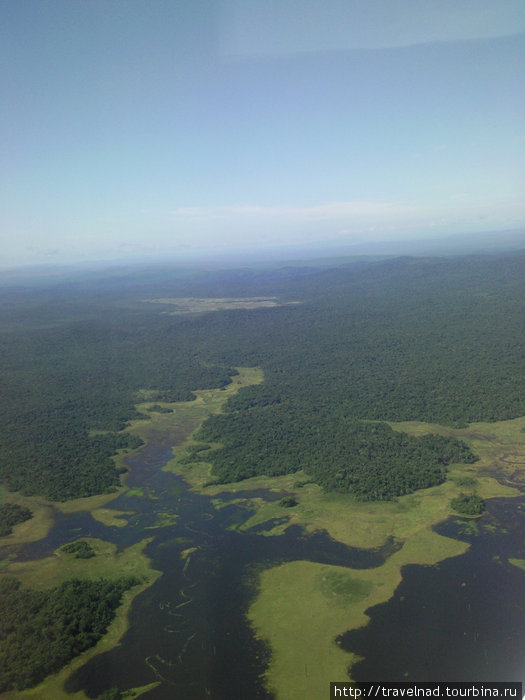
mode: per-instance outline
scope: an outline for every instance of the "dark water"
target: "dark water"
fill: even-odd
[[[154,568],[163,572],[161,577],[135,600],[130,611],[130,627],[118,647],[91,660],[69,679],[67,691],[84,690],[91,698],[114,686],[121,690],[160,681],[160,685],[145,695],[149,700],[254,699],[270,698],[261,681],[269,651],[255,639],[244,615],[254,596],[258,570],[284,561],[305,560],[363,568],[378,566],[397,548],[391,541],[380,552],[352,549],[330,539],[326,534],[305,535],[299,527],[289,527],[281,537],[264,537],[264,525],[241,534],[235,528],[250,517],[250,510],[231,503],[232,494],[222,495],[223,507],[215,509],[209,498],[188,492],[182,480],[159,469],[171,458],[169,439],[159,437],[129,460],[128,486],[141,488],[143,496],[121,496],[111,504],[114,509],[133,511],[125,528],[103,526],[86,513],[65,516],[57,513],[55,526],[46,539],[24,547],[18,558],[40,558],[79,535],[99,537],[124,548],[149,536],[154,538],[146,550]],[[403,569],[403,580],[391,601],[370,610],[370,626],[345,634],[339,641],[342,647],[365,657],[351,673],[356,680],[522,680],[525,674],[525,573],[507,563],[507,556],[525,558],[523,531],[525,519],[517,499],[493,500],[477,534],[464,534],[454,518],[439,526],[439,533],[470,541],[470,552],[432,567],[410,566]],[[177,516],[174,525],[154,529],[158,514]],[[246,491],[245,497],[280,498],[283,494]],[[485,527],[494,524],[494,532]],[[192,547],[195,551],[183,556]]]
[[[395,681],[405,680],[424,681],[525,681],[525,572],[510,564],[508,558],[525,558],[525,499],[496,499],[489,501],[487,514],[475,524],[478,533],[466,534],[463,530],[473,525],[452,517],[436,529],[439,533],[470,542],[470,549],[466,554],[445,561],[434,567],[413,565],[403,568],[403,579],[391,600],[366,611],[372,619],[367,627],[348,632],[338,640],[341,647],[363,656],[364,660],[353,667],[351,676],[358,681],[378,680]]]
[[[240,534],[235,528],[250,517],[251,510],[230,503],[232,494],[224,494],[222,508],[215,509],[210,498],[189,492],[180,478],[160,470],[171,457],[171,449],[159,439],[143,447],[138,455],[129,459],[128,487],[142,489],[142,495],[121,496],[110,505],[115,510],[133,511],[125,528],[109,527],[98,523],[89,514],[57,515],[55,524],[47,539],[25,546],[17,558],[24,559],[44,557],[64,543],[82,535],[103,538],[123,548],[150,536],[154,538],[146,550],[154,568],[163,574],[151,587],[135,599],[130,612],[130,628],[117,648],[95,657],[71,677],[67,686],[69,693],[83,689],[89,697],[96,697],[108,688],[117,687],[121,690],[160,681],[160,685],[145,695],[151,700],[194,699],[270,698],[260,681],[267,661],[267,648],[255,639],[244,615],[255,594],[256,573],[262,568],[281,562],[302,559],[361,568],[379,566],[396,548],[394,542],[377,551],[353,549],[332,540],[325,534],[305,535],[299,527],[289,527],[282,536],[268,537],[263,534],[265,525]],[[154,528],[159,514],[176,517],[174,524],[160,528]],[[243,494],[275,500],[285,494],[256,491]],[[196,550],[185,557],[180,555],[191,548]]]

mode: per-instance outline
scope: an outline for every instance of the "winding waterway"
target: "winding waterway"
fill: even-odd
[[[391,542],[380,550],[367,551],[348,547],[323,534],[305,535],[299,527],[289,527],[282,536],[265,536],[261,527],[242,533],[235,528],[250,517],[251,510],[228,503],[232,495],[224,493],[222,507],[216,509],[210,498],[190,492],[182,479],[161,469],[172,456],[168,436],[158,436],[127,461],[130,471],[126,482],[132,495],[124,494],[110,504],[114,510],[133,512],[125,528],[109,527],[96,521],[87,512],[68,515],[57,514],[54,526],[46,539],[24,546],[17,560],[43,558],[64,543],[80,536],[97,537],[115,544],[121,549],[150,536],[154,538],[145,551],[162,575],[154,584],[134,600],[130,613],[130,627],[118,647],[92,659],[69,679],[66,688],[69,692],[84,690],[89,697],[95,697],[113,686],[123,690],[160,681],[159,685],[142,696],[152,700],[195,699],[272,698],[264,688],[261,676],[266,667],[267,649],[254,636],[244,614],[256,591],[256,573],[261,568],[281,562],[303,559],[358,568],[378,566],[396,548]],[[284,495],[259,490],[245,495],[276,499]],[[167,517],[173,524],[158,528],[158,519]]]
[[[228,502],[232,496],[224,493],[222,507],[216,508],[209,497],[189,492],[183,480],[161,469],[172,456],[173,436],[158,436],[128,459],[130,494],[121,496],[110,504],[114,510],[133,512],[125,528],[107,527],[85,513],[58,515],[48,538],[22,547],[18,560],[44,557],[64,543],[80,536],[97,537],[114,543],[121,549],[149,537],[153,537],[145,552],[163,575],[134,601],[130,613],[130,627],[117,648],[93,658],[69,679],[66,688],[70,693],[82,689],[93,699],[112,686],[124,690],[158,681],[159,685],[142,696],[149,700],[254,699],[272,698],[261,682],[269,651],[255,637],[244,616],[255,594],[258,570],[282,561],[305,560],[361,568],[378,566],[396,549],[392,542],[379,551],[354,549],[332,540],[325,534],[306,535],[299,527],[289,527],[282,536],[265,536],[261,527],[239,533],[237,526],[251,516],[250,510]],[[525,499],[494,499],[476,533],[465,534],[463,522],[452,518],[438,527],[439,533],[470,541],[471,547],[467,554],[446,561],[434,567],[410,566],[403,570],[403,580],[390,601],[368,611],[372,621],[367,627],[342,635],[339,645],[365,658],[351,670],[355,680],[519,680],[525,677],[525,573],[507,562],[507,556],[525,558],[524,517]],[[277,499],[284,494],[260,491],[243,495]],[[172,524],[158,527],[159,517],[168,519]]]

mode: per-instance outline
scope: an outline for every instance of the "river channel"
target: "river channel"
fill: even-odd
[[[244,615],[256,592],[257,572],[262,568],[286,561],[305,560],[361,568],[379,566],[396,548],[391,542],[380,550],[353,549],[331,539],[325,534],[306,535],[299,527],[289,527],[282,536],[266,537],[260,527],[241,533],[236,528],[251,516],[250,510],[228,502],[233,497],[227,493],[222,495],[223,507],[216,507],[210,498],[190,492],[182,479],[161,469],[173,455],[169,446],[158,436],[128,459],[129,472],[127,482],[131,495],[125,493],[110,504],[117,511],[133,511],[125,528],[109,527],[96,521],[87,512],[68,515],[57,514],[54,526],[46,539],[24,546],[17,560],[42,558],[64,543],[80,536],[97,537],[115,544],[121,549],[150,536],[154,538],[145,550],[154,567],[163,574],[154,584],[135,599],[130,612],[130,627],[117,647],[92,659],[70,678],[65,688],[70,692],[84,690],[89,697],[96,697],[109,688],[118,687],[120,691],[158,681],[159,685],[142,696],[149,700],[271,698],[261,682],[269,654],[264,644],[256,640]],[[260,491],[244,494],[277,500],[284,494]],[[158,527],[159,517],[170,519],[171,524]]]
[[[70,693],[82,689],[93,699],[112,686],[124,690],[157,682],[157,686],[142,696],[151,700],[224,700],[272,698],[261,681],[268,659],[268,648],[255,638],[244,616],[255,594],[258,570],[281,562],[303,560],[360,568],[378,567],[396,548],[391,542],[380,550],[352,549],[322,534],[306,535],[299,527],[289,527],[283,535],[267,537],[260,528],[241,532],[236,528],[251,516],[249,508],[230,503],[232,494],[223,494],[221,508],[208,497],[190,492],[182,479],[161,469],[172,456],[169,439],[158,435],[128,460],[127,484],[130,490],[111,503],[112,509],[129,512],[126,528],[108,527],[94,520],[89,513],[57,514],[54,526],[46,539],[22,547],[17,559],[35,559],[48,555],[64,543],[81,536],[95,537],[115,543],[120,550],[147,537],[153,537],[145,552],[163,576],[134,600],[130,613],[130,626],[117,648],[94,657],[69,678],[66,688]],[[524,533],[525,498],[490,500],[488,513],[477,526],[451,518],[437,528],[440,533],[470,542],[467,554],[450,559],[434,567],[410,566],[403,569],[403,580],[390,601],[368,611],[372,621],[367,627],[344,634],[338,641],[342,648],[365,657],[351,671],[355,680],[523,680],[525,675],[525,572],[509,564],[507,557],[525,558]],[[246,492],[244,496],[278,500],[283,494],[268,491]],[[167,518],[170,523],[159,527],[159,518]]]

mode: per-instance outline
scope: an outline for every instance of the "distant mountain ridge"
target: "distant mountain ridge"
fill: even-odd
[[[179,268],[180,273],[204,269],[208,270],[227,269],[245,266],[253,268],[287,264],[301,267],[314,265],[334,267],[363,258],[374,261],[383,257],[489,254],[525,249],[525,228],[448,235],[444,237],[357,242],[349,238],[312,242],[307,244],[214,251],[203,251],[191,254],[187,252],[180,256],[168,255],[158,258],[151,256],[139,258],[115,260],[96,260],[64,264],[44,264],[0,268],[0,286],[46,282],[60,282],[67,278],[78,280],[81,275],[87,278],[94,276],[107,277],[134,274],[138,268],[149,269],[152,274],[157,274],[159,267]]]

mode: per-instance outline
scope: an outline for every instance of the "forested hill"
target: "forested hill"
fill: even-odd
[[[222,478],[304,467],[325,487],[352,491],[361,497],[385,498],[442,480],[448,460],[473,458],[463,446],[451,443],[417,444],[374,421],[420,420],[459,425],[478,420],[502,420],[525,414],[524,369],[525,254],[428,259],[404,258],[344,265],[207,272],[161,269],[138,270],[100,280],[0,289],[1,416],[0,477],[7,486],[60,500],[112,489],[119,482],[110,455],[126,439],[118,432],[133,414],[138,389],[156,390],[159,399],[188,400],[195,389],[225,385],[237,366],[262,366],[265,376],[264,384],[241,391],[228,407],[229,415],[205,425],[201,434],[223,442],[227,451],[215,454],[215,472]],[[298,303],[268,308],[223,311],[179,316],[161,313],[170,307],[143,302],[149,298],[188,297],[249,297],[264,295]],[[107,436],[90,437],[91,430],[110,430]],[[394,464],[396,488],[388,475]],[[375,492],[371,485],[386,482]]]

